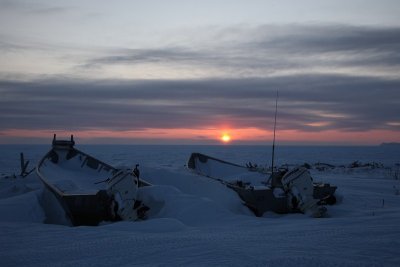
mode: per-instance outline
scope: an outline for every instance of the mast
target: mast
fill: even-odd
[[[279,94],[278,96],[278,91],[277,89],[276,96],[276,100],[275,111],[274,128],[273,140],[272,153],[272,164],[271,169],[272,167],[272,174],[270,175],[273,175],[274,171],[274,159],[275,145],[276,129],[277,113],[277,106]]]

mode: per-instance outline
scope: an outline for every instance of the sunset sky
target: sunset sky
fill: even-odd
[[[268,144],[272,142],[276,94],[279,90],[277,133],[277,142],[284,144],[307,144],[374,145],[384,142],[400,142],[400,0],[308,0],[300,1],[236,0],[100,1],[0,0],[0,144],[23,143],[50,143],[54,132],[63,138],[73,134],[80,143],[137,144],[221,144],[223,135],[230,136],[229,144]]]

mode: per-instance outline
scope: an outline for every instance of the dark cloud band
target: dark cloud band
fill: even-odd
[[[63,129],[68,126],[74,129],[97,128],[117,130],[152,128],[198,128],[214,126],[223,122],[228,122],[234,127],[255,127],[265,129],[270,129],[273,117],[276,90],[280,90],[279,113],[281,129],[292,129],[307,130],[330,129],[352,131],[362,131],[370,129],[387,129],[398,130],[399,126],[387,122],[399,122],[400,100],[399,93],[400,81],[391,81],[373,78],[324,75],[292,76],[275,78],[241,79],[168,80],[160,81],[82,81],[70,82],[63,80],[47,80],[34,82],[0,81],[0,90],[2,97],[0,101],[0,130],[17,128],[34,129],[48,128]],[[324,126],[317,128],[312,125],[324,121]]]

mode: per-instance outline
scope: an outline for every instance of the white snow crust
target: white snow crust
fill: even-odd
[[[141,178],[155,185],[139,189],[139,197],[151,208],[146,221],[130,222],[125,221],[114,223],[105,222],[96,227],[70,227],[61,207],[43,186],[34,172],[26,177],[9,177],[11,165],[18,173],[18,149],[13,159],[13,150],[8,147],[0,156],[0,205],[0,266],[311,266],[399,266],[400,258],[400,196],[396,190],[400,187],[400,181],[392,175],[397,165],[389,164],[400,160],[398,151],[377,157],[369,156],[370,161],[382,159],[391,168],[354,168],[338,167],[319,171],[312,168],[311,173],[315,180],[337,185],[338,204],[328,207],[328,217],[316,219],[300,214],[277,214],[268,212],[261,218],[255,217],[242,203],[236,193],[218,182],[194,173],[184,166],[191,153],[200,148],[160,146],[114,147],[99,146],[81,150],[115,166],[131,167],[140,162]],[[367,150],[358,149],[352,154],[338,149],[336,153],[324,154],[323,147],[320,153],[313,153],[315,158],[305,158],[297,160],[293,157],[280,157],[281,162],[295,164],[307,162],[325,162],[337,165],[347,162],[366,159]],[[260,154],[260,149],[248,147],[227,148],[221,147],[202,147],[202,153],[240,164],[255,160]],[[32,162],[36,162],[40,159],[37,147],[25,147]],[[336,158],[346,153],[347,158]],[[236,174],[228,174],[232,179]]]

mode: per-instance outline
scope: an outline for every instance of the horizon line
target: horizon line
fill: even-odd
[[[236,143],[232,144],[218,143],[195,143],[191,144],[187,143],[92,143],[83,142],[74,145],[77,146],[114,146],[218,146],[223,147],[246,146],[251,146],[272,147],[272,142],[271,144],[249,143]],[[277,147],[281,146],[286,147],[302,147],[306,146],[315,147],[336,147],[378,147],[388,145],[400,145],[400,143],[396,142],[384,142],[377,144],[361,144],[339,143],[292,143],[288,143],[278,144]],[[44,145],[52,146],[51,142],[47,143],[0,143],[0,146],[12,146],[16,145],[31,146],[46,146]]]

